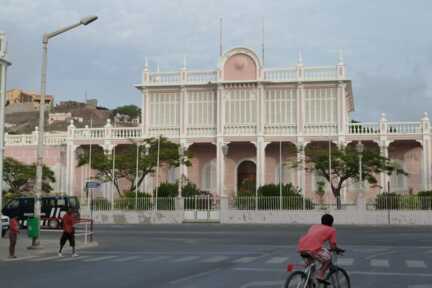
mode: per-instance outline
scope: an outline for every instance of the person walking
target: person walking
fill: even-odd
[[[19,232],[19,226],[18,221],[16,215],[12,215],[10,220],[9,227],[9,258],[17,258],[15,254],[15,249],[18,236]]]
[[[69,243],[72,248],[72,257],[76,257],[79,255],[76,253],[75,246],[75,230],[74,225],[76,221],[74,217],[73,209],[69,208],[67,212],[63,217],[62,220],[63,228],[63,232],[60,241],[60,248],[58,254],[61,258],[63,256],[62,251],[66,241],[69,241]]]

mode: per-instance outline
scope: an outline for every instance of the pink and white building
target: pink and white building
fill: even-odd
[[[151,72],[146,63],[142,76],[142,82],[135,86],[141,92],[142,106],[142,121],[139,127],[113,127],[110,122],[100,128],[75,128],[72,122],[66,133],[45,134],[45,160],[56,172],[57,179],[56,190],[72,194],[80,194],[85,180],[90,174],[88,167],[76,168],[77,147],[88,144],[98,145],[109,151],[119,144],[131,144],[131,139],[138,140],[162,135],[180,144],[193,154],[192,167],[161,168],[160,181],[174,181],[182,174],[203,189],[220,196],[234,196],[245,179],[259,186],[269,183],[291,182],[310,198],[315,198],[317,176],[305,171],[304,166],[293,167],[288,163],[305,160],[304,149],[307,145],[328,145],[329,141],[335,145],[355,145],[359,140],[368,147],[374,147],[398,163],[408,172],[409,176],[395,176],[379,175],[379,186],[369,187],[367,197],[372,198],[390,183],[392,191],[404,193],[432,189],[432,154],[430,122],[426,112],[418,122],[393,122],[384,115],[374,123],[351,123],[351,114],[354,110],[354,99],[351,82],[341,55],[336,65],[317,67],[305,66],[300,54],[296,65],[275,69],[263,67],[261,60],[252,50],[245,48],[233,48],[220,57],[216,69],[203,71],[189,70],[184,62],[183,68],[172,72]],[[28,135],[6,135],[6,155],[28,162],[35,160],[38,132]],[[349,203],[353,202],[360,185],[351,182],[343,191],[342,200]],[[156,181],[149,176],[142,190],[150,191]],[[108,195],[110,187],[109,182],[102,190]]]

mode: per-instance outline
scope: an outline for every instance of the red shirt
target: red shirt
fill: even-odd
[[[318,225],[312,225],[306,234],[300,238],[298,245],[298,251],[317,251],[323,248],[324,243],[329,240],[331,248],[336,247],[336,229],[332,227],[325,225],[320,224]]]
[[[67,213],[63,216],[62,222],[63,220],[63,231],[69,233],[73,233],[74,231],[74,218],[71,214]]]
[[[17,234],[19,233],[19,229],[18,220],[17,222],[16,218],[12,218],[10,221],[9,227],[10,233]]]

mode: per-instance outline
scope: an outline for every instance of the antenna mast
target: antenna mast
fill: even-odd
[[[219,19],[219,47],[220,45],[219,50],[220,50],[219,53],[220,58],[223,54],[223,43],[222,45],[223,39],[223,19],[221,16]]]

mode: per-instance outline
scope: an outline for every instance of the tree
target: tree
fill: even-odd
[[[36,172],[36,164],[27,165],[19,161],[9,157],[5,157],[4,162],[3,180],[9,187],[8,192],[13,194],[25,192],[31,192],[33,189]],[[48,193],[53,190],[51,184],[56,181],[53,171],[48,167],[44,165],[43,168],[42,191]]]
[[[120,114],[127,115],[132,119],[140,116],[141,112],[141,110],[138,106],[134,105],[125,105],[123,106],[122,106],[115,108],[112,112],[113,115]]]
[[[136,145],[120,145],[115,148],[115,170],[113,176],[113,161],[114,153],[109,154],[105,153],[101,148],[92,148],[92,169],[97,170],[96,178],[104,182],[113,182],[116,189],[120,196],[123,196],[119,183],[120,179],[126,179],[129,184],[128,191],[135,191],[136,163]],[[139,145],[138,162],[138,180],[137,185],[140,186],[146,175],[155,172],[157,164],[158,138],[149,138],[144,141],[149,145],[148,155],[146,155],[144,145]],[[187,153],[180,158],[179,151],[179,144],[174,143],[165,138],[161,137],[160,140],[160,154],[159,152],[160,165],[166,165],[170,167],[177,167],[181,164],[190,165],[189,159],[191,155]],[[78,167],[85,165],[89,163],[89,146],[82,146],[82,153],[80,153],[78,161]]]
[[[306,163],[310,164],[305,168],[315,172],[320,176],[324,177],[330,185],[333,194],[337,200],[337,205],[338,209],[341,207],[340,196],[341,189],[347,180],[352,179],[356,181],[360,181],[359,168],[359,158],[360,154],[352,146],[342,147],[332,147],[331,152],[331,171],[329,171],[329,150],[319,146],[311,144],[306,147]],[[395,164],[388,158],[381,156],[378,149],[374,149],[365,147],[362,156],[362,179],[371,184],[377,184],[376,174],[377,175],[383,172],[389,175],[393,173],[408,175],[405,171]]]

